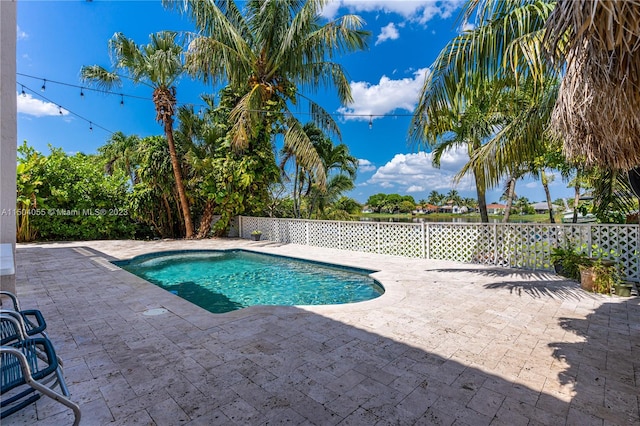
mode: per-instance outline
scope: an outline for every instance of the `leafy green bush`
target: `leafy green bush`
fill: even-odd
[[[564,247],[560,247],[552,248],[551,255],[551,261],[560,275],[576,280],[580,279],[580,266],[588,266],[591,264],[591,260],[586,256],[579,252],[576,248],[569,244]]]
[[[37,232],[40,239],[51,240],[80,240],[130,238],[134,236],[135,224],[129,214],[127,192],[127,176],[123,173],[117,173],[110,176],[104,173],[104,164],[96,156],[79,153],[71,156],[59,148],[51,148],[51,154],[34,166],[19,169],[18,174],[22,170],[29,169],[29,175],[19,175],[17,180],[27,182],[38,182],[38,195],[44,202],[45,207],[32,210],[30,216],[30,226]],[[28,156],[24,161],[28,162],[35,156]],[[24,150],[29,150],[25,143]]]

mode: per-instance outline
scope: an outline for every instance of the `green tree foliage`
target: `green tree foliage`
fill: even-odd
[[[379,194],[375,194],[368,197],[366,204],[371,208],[373,212],[377,213],[381,213],[384,206],[387,195],[383,193],[377,193]]]
[[[336,209],[341,210],[350,214],[359,214],[363,206],[355,200],[349,197],[343,196],[332,205]]]
[[[37,229],[31,225],[30,215],[29,212],[38,209],[44,209],[46,206],[43,199],[39,193],[43,183],[41,179],[41,171],[44,169],[47,158],[31,147],[24,141],[22,145],[18,147],[17,184],[16,222],[17,230],[17,242],[26,242],[34,240],[37,234]]]
[[[527,197],[521,196],[516,199],[514,203],[514,206],[520,214],[535,214],[535,210],[534,209],[531,205],[529,200]]]
[[[361,30],[363,23],[358,16],[346,15],[323,25],[320,21],[320,13],[325,3],[317,0],[301,1],[271,1],[253,0],[242,2],[243,10],[235,2],[226,0],[202,1],[163,0],[164,4],[179,10],[192,18],[198,31],[191,42],[186,57],[186,68],[192,74],[206,81],[226,84],[240,95],[229,116],[229,142],[235,151],[248,151],[252,140],[282,134],[285,147],[295,154],[301,166],[310,171],[320,186],[324,186],[326,179],[322,162],[301,124],[288,106],[308,102],[313,121],[328,134],[339,135],[339,130],[332,116],[319,105],[300,93],[300,89],[316,90],[335,87],[342,104],[352,101],[350,87],[342,66],[332,61],[336,55],[365,48],[366,32]]]
[[[31,200],[30,207],[34,213],[29,218],[31,239],[37,231],[40,238],[48,240],[77,240],[131,238],[134,234],[135,225],[130,216],[127,201],[127,176],[123,173],[116,173],[111,176],[104,174],[104,165],[96,156],[79,153],[72,156],[68,155],[60,148],[51,148],[51,154],[45,157],[39,154],[25,144],[19,150],[21,156],[19,162],[25,166],[18,167],[18,202],[24,205],[27,198]],[[46,206],[42,203],[37,199],[46,201]]]
[[[437,206],[441,206],[443,202],[444,202],[446,197],[442,194],[434,190],[432,190],[429,194],[427,199],[427,203]]]
[[[415,199],[411,196],[407,195],[391,194],[378,193],[369,197],[366,204],[377,213],[408,213],[414,210],[416,206]]]
[[[192,110],[180,109],[181,122],[177,134],[178,140],[185,140],[184,145],[189,145],[190,152],[186,155],[192,169],[191,185],[194,196],[205,206],[197,237],[202,238],[208,236],[212,214],[220,214],[220,220],[215,223],[215,233],[221,235],[227,231],[233,217],[241,214],[262,215],[268,210],[270,203],[269,188],[279,180],[279,173],[269,132],[263,127],[257,130],[255,137],[250,140],[245,151],[232,150],[232,142],[230,116],[238,101],[242,95],[228,87],[222,90],[220,104],[216,106],[210,96],[204,99],[208,106],[201,118],[194,114]]]
[[[165,138],[160,136],[150,136],[141,140],[133,156],[138,164],[136,171],[137,181],[133,188],[133,192],[129,195],[129,199],[132,218],[143,224],[148,233],[166,238],[180,236],[181,232],[180,228],[183,222],[180,216],[181,211],[169,154],[169,149]]]

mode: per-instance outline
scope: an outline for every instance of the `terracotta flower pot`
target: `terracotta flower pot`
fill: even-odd
[[[581,288],[587,291],[593,292],[594,290],[595,273],[593,269],[589,267],[580,267],[580,278]]]

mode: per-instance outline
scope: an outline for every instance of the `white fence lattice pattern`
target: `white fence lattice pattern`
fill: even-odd
[[[560,224],[528,224],[428,223],[416,224],[404,223],[348,222],[252,217],[239,217],[237,223],[240,238],[250,238],[252,230],[260,230],[264,240],[364,252],[368,252],[418,258],[449,260],[537,270],[551,270],[550,254],[551,248],[564,245],[568,241],[587,255],[614,260],[621,264],[628,280],[640,282],[640,225]]]

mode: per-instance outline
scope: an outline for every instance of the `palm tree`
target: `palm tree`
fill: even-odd
[[[422,94],[418,108],[414,116],[417,126],[421,128],[422,132],[419,136],[419,142],[433,148],[433,164],[439,166],[443,154],[452,149],[462,146],[466,146],[470,160],[474,158],[474,154],[481,148],[484,141],[490,137],[505,120],[504,114],[500,111],[503,94],[503,87],[501,82],[490,84],[485,84],[478,79],[475,90],[467,90],[456,82],[450,81],[444,88],[446,95],[446,103],[442,103],[437,97],[435,92],[426,92]],[[482,222],[488,222],[488,214],[486,204],[486,192],[487,186],[484,169],[477,164],[456,176],[457,181],[470,169],[475,179],[478,202]]]
[[[295,154],[302,167],[312,172],[317,183],[324,186],[326,178],[321,160],[299,121],[289,109],[289,105],[297,105],[304,101],[308,102],[312,119],[316,125],[328,134],[340,136],[337,125],[330,114],[319,105],[300,93],[298,89],[305,88],[314,91],[321,87],[336,87],[340,102],[347,103],[352,100],[349,85],[342,66],[330,60],[336,55],[364,48],[367,32],[361,30],[363,21],[355,15],[347,15],[322,25],[318,22],[325,0],[296,1],[288,0],[250,0],[244,3],[245,8],[241,11],[234,2],[226,0],[163,0],[164,5],[178,9],[192,18],[199,32],[190,43],[186,59],[186,67],[191,74],[209,82],[228,84],[233,90],[243,94],[230,115],[232,146],[237,150],[244,150],[277,132],[284,133],[284,146]]]
[[[108,175],[112,175],[115,170],[119,169],[124,171],[130,180],[132,189],[135,184],[137,179],[136,174],[135,154],[141,139],[136,135],[127,136],[121,132],[115,132],[105,144],[98,148],[99,155],[106,160],[105,171]]]
[[[432,190],[429,194],[427,200],[428,203],[436,206],[440,206],[444,199],[444,195],[434,190]]]
[[[334,145],[331,139],[324,134],[314,123],[306,123],[303,128],[305,133],[311,141],[322,162],[324,173],[329,179],[324,186],[316,181],[312,172],[304,168],[300,163],[296,154],[286,147],[282,151],[283,156],[280,167],[283,171],[286,164],[289,160],[294,160],[293,189],[294,213],[297,217],[301,217],[301,206],[303,195],[308,198],[307,216],[311,217],[316,209],[322,211],[327,204],[338,199],[343,192],[353,189],[358,165],[358,159],[351,155],[347,146],[343,144]]]
[[[477,25],[474,30],[465,32],[452,40],[441,52],[432,66],[432,72],[425,82],[419,103],[413,118],[411,135],[414,140],[423,141],[427,136],[424,131],[436,121],[435,114],[455,103],[456,98],[471,93],[484,91],[488,87],[495,97],[493,114],[501,114],[501,126],[486,134],[480,147],[476,142],[474,149],[470,149],[471,159],[460,172],[457,178],[471,171],[482,179],[486,188],[499,185],[502,177],[517,174],[521,167],[543,153],[545,146],[545,133],[557,89],[556,73],[547,66],[541,54],[542,48],[543,27],[554,6],[553,2],[538,0],[509,1],[505,0],[480,0],[467,2],[462,15],[464,20],[476,15]],[[481,214],[484,209],[480,201]]]
[[[315,146],[323,164],[325,175],[329,177],[325,188],[318,184],[312,186],[312,194],[309,211],[310,218],[316,207],[322,213],[326,205],[338,200],[343,193],[356,187],[354,183],[358,166],[358,159],[350,154],[348,146],[341,143],[335,146],[331,140],[324,136]]]
[[[434,116],[428,112],[445,109],[453,102],[452,98],[461,93],[472,93],[481,85],[501,84],[504,88],[512,87],[519,88],[525,83],[536,90],[537,95],[548,87],[544,80],[553,80],[556,73],[546,65],[542,53],[543,26],[554,7],[555,2],[540,0],[476,0],[467,2],[461,15],[463,20],[475,15],[477,24],[474,30],[465,32],[454,38],[442,50],[431,67],[432,71],[424,83],[419,101],[411,123],[410,137],[416,141],[423,141],[425,128],[434,123]],[[540,136],[546,128],[555,97],[549,95],[545,108],[532,109],[514,108],[516,118],[505,124],[501,132],[497,132],[485,141],[486,145],[500,143],[508,145],[501,152],[491,147],[485,149],[484,160],[493,155],[500,178],[509,167],[529,161],[542,152]],[[499,180],[484,171],[490,187],[497,185]],[[517,141],[509,144],[513,133],[518,134]]]
[[[184,221],[185,232],[187,238],[193,238],[194,230],[191,218],[190,207],[183,182],[180,162],[176,150],[173,134],[174,115],[176,103],[176,81],[183,74],[182,53],[182,48],[176,41],[177,33],[169,31],[163,31],[151,35],[149,44],[145,46],[139,46],[131,39],[126,38],[122,33],[116,33],[109,42],[110,53],[114,62],[114,71],[109,71],[99,65],[85,66],[81,69],[81,77],[86,82],[92,82],[107,90],[121,84],[121,76],[116,73],[122,71],[127,73],[134,83],[147,85],[153,89],[153,97],[156,113],[156,119],[163,124],[164,131],[169,148],[169,152]]]
[[[462,203],[462,198],[457,190],[453,189],[446,194],[445,199],[448,201],[446,202],[450,202],[454,205],[458,205],[459,207]]]
[[[640,93],[639,53],[640,37],[640,6],[638,2],[624,1],[587,1],[579,2],[560,0],[547,22],[545,37],[552,58],[557,66],[565,71],[562,83],[551,121],[552,128],[563,138],[565,151],[571,156],[582,156],[589,163],[619,170],[627,170],[640,165]]]

